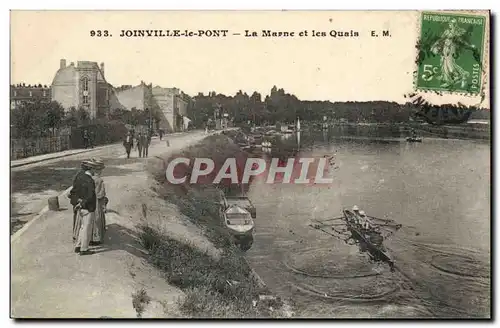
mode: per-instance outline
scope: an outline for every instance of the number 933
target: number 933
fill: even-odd
[[[91,30],[90,32],[90,36],[93,37],[106,37],[111,36],[108,30]]]

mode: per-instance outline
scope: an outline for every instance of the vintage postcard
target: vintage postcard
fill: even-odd
[[[10,78],[11,256],[11,318],[138,318],[240,318],[491,319],[491,246],[490,11],[440,11],[11,11]]]

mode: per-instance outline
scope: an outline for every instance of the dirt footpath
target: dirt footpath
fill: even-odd
[[[204,133],[195,132],[168,138],[171,146],[167,147],[165,139],[152,144],[149,153],[149,159],[131,158],[119,158],[105,160],[106,167],[103,176],[110,201],[107,217],[107,230],[105,243],[95,248],[96,253],[88,256],[80,256],[73,252],[72,235],[72,214],[67,197],[63,196],[59,197],[61,210],[57,212],[47,212],[34,221],[22,234],[11,242],[12,266],[11,296],[12,306],[11,315],[15,318],[98,318],[104,316],[115,318],[136,318],[136,312],[132,305],[132,294],[144,288],[152,300],[142,317],[180,317],[176,304],[177,298],[182,295],[181,291],[169,285],[156,270],[146,263],[144,252],[136,240],[134,227],[138,223],[141,204],[152,198],[148,187],[151,182],[144,170],[145,165],[157,155],[187,146],[205,137]],[[213,252],[213,246],[207,244],[195,228],[185,225],[173,209],[161,209],[163,213],[148,205],[148,215],[170,220],[166,226],[175,234],[190,240],[199,241],[199,245]]]

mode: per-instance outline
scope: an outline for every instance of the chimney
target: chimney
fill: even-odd
[[[65,59],[61,59],[60,62],[60,69],[62,69],[66,67],[66,61]]]
[[[105,73],[104,70],[104,63],[101,63],[100,66],[101,71],[104,78]]]

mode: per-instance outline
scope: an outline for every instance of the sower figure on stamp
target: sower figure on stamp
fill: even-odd
[[[441,79],[443,88],[460,82],[463,88],[470,74],[458,64],[456,59],[458,46],[464,45],[473,50],[475,46],[467,43],[464,39],[465,29],[459,27],[455,18],[449,23],[448,27],[434,44],[431,49],[433,53],[441,56],[441,66],[442,74],[439,78]]]
[[[93,159],[93,161],[96,165],[93,177],[95,185],[96,191],[97,204],[95,214],[95,220],[93,224],[91,245],[98,245],[104,242],[104,237],[106,229],[106,222],[105,218],[106,208],[108,201],[105,188],[104,182],[101,176],[102,171],[105,167],[103,161],[99,159]]]
[[[94,179],[92,178],[96,165],[93,161],[88,161],[84,164],[88,167],[84,174],[80,175],[73,188],[77,203],[75,207],[77,213],[75,225],[75,236],[76,238],[75,251],[81,255],[88,255],[93,253],[88,249],[92,236],[92,230],[97,202]]]

